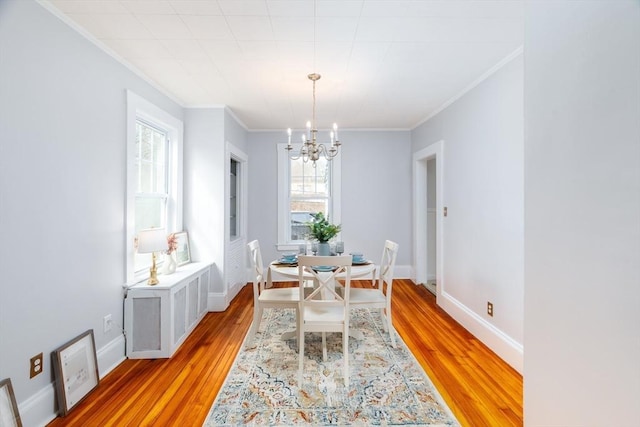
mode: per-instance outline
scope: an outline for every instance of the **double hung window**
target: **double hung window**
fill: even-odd
[[[135,238],[140,230],[151,228],[164,228],[168,234],[182,230],[182,140],[183,126],[182,122],[131,92],[128,92],[127,145],[128,170],[127,175],[127,282],[142,280],[147,276],[151,260],[151,254],[138,254],[134,247]]]
[[[340,220],[340,165],[339,156],[328,162],[323,156],[316,163],[314,168],[313,162],[305,162],[301,159],[293,160],[288,157],[288,152],[285,148],[285,144],[278,144],[279,180],[279,246],[283,248],[304,242],[308,239],[309,229],[306,224],[313,219],[311,215],[320,212],[329,217],[330,221],[338,224]]]
[[[169,164],[169,139],[166,131],[141,120],[136,120],[136,126],[135,169],[136,183],[135,206],[135,231],[136,235],[140,230],[153,227],[167,228],[167,211],[169,196],[169,178],[168,174]]]

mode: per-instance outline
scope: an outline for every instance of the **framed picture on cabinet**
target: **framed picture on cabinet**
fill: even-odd
[[[72,340],[55,350],[52,355],[57,398],[60,415],[65,416],[99,384],[99,377],[93,330],[88,330]]]
[[[20,417],[14,393],[10,379],[8,378],[0,381],[0,426],[15,427],[22,427],[22,423]]]
[[[188,232],[183,231],[175,233],[177,241],[176,257],[177,267],[191,262],[190,251],[190,245],[189,241]]]

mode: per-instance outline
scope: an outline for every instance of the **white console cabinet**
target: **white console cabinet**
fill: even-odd
[[[158,275],[160,283],[153,286],[148,285],[145,281],[132,286],[126,292],[124,307],[127,357],[134,359],[155,358],[170,358],[207,312],[208,292],[212,263],[197,262],[180,266],[173,275]]]

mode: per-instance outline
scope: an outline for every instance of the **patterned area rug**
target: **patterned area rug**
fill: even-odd
[[[304,424],[318,426],[334,425],[460,426],[427,376],[399,336],[396,349],[392,348],[377,310],[360,309],[352,310],[350,327],[361,331],[365,337],[361,340],[349,339],[350,386],[345,389],[342,376],[342,349],[340,333],[327,333],[328,361],[322,362],[321,334],[307,333],[305,337],[305,362],[302,388],[298,389],[297,380],[298,364],[297,339],[281,340],[282,333],[295,329],[295,311],[290,309],[265,309],[260,329],[251,345],[241,350],[203,425],[208,427],[246,425],[257,426],[284,426]]]

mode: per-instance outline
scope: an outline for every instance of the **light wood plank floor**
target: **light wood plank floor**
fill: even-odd
[[[102,379],[99,386],[65,418],[56,418],[48,426],[201,426],[235,358],[252,318],[252,286],[245,286],[225,312],[208,314],[171,359],[141,360],[127,360]],[[404,279],[395,279],[394,284],[393,305],[394,325],[462,425],[475,427],[486,426],[519,426],[523,425],[522,400],[522,377],[456,322],[435,304],[435,297],[424,288]],[[368,281],[353,281],[351,286],[368,286]]]

